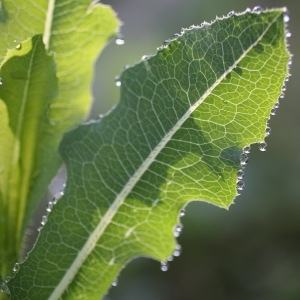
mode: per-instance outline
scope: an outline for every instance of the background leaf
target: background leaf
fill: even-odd
[[[24,214],[26,209],[28,191],[31,187],[31,181],[40,162],[39,149],[46,145],[37,146],[44,136],[51,133],[51,127],[47,118],[47,108],[49,104],[57,96],[58,88],[54,60],[46,54],[41,34],[22,43],[22,47],[8,51],[5,59],[2,64],[0,74],[3,83],[0,89],[1,116],[0,121],[1,133],[0,164],[2,168],[0,179],[0,187],[1,195],[0,208],[2,220],[0,237],[1,253],[1,275],[6,275],[11,271],[6,269],[11,267],[16,259],[20,245]]]
[[[13,280],[8,284],[15,299],[42,297],[56,300],[61,296],[65,299],[96,299],[105,292],[124,264],[135,256],[146,256],[165,261],[176,247],[174,236],[181,230],[178,223],[178,213],[189,200],[204,200],[227,208],[236,194],[236,182],[243,148],[251,143],[263,141],[270,112],[281,91],[289,57],[285,48],[284,25],[284,8],[263,13],[250,13],[215,21],[212,25],[188,30],[180,37],[159,51],[157,55],[125,71],[121,77],[121,101],[115,110],[99,123],[82,126],[70,134],[63,143],[62,152],[68,168],[68,183],[65,196],[57,204],[40,236],[36,247]]]
[[[3,222],[1,226],[1,232],[7,232],[1,244],[5,253],[7,247],[12,249],[14,255],[19,252],[21,239],[33,213],[46,191],[48,185],[61,164],[61,159],[58,153],[58,147],[64,133],[68,131],[83,120],[91,106],[90,88],[93,70],[93,63],[101,50],[110,38],[117,33],[119,23],[110,7],[93,3],[87,0],[73,1],[22,1],[7,1],[1,1],[0,12],[0,56],[4,63],[12,54],[21,56],[23,48],[27,45],[22,42],[36,34],[43,34],[43,40],[47,51],[55,60],[58,83],[58,91],[52,90],[51,80],[47,89],[50,95],[42,99],[36,93],[40,88],[41,82],[34,81],[38,86],[29,86],[33,91],[26,91],[28,82],[32,78],[22,77],[26,66],[19,65],[19,71],[14,64],[14,75],[9,75],[8,80],[3,72],[3,83],[1,95],[6,105],[1,104],[1,110],[0,114],[4,116],[1,130],[4,134],[1,147],[3,178],[10,178],[11,185],[1,189],[0,201],[3,207],[1,211]],[[37,131],[40,127],[42,132],[33,139],[28,129],[32,124],[35,114],[24,117],[21,110],[29,110],[38,106],[43,113],[43,117],[34,126]],[[15,149],[15,162],[17,170],[11,170],[7,164],[7,155],[11,150],[10,144],[12,139],[19,144],[20,149]],[[11,100],[12,90],[26,96],[22,98]],[[7,136],[16,124],[22,124],[17,133],[13,132],[14,136]],[[17,82],[25,85],[20,88],[16,81],[10,81],[11,76],[17,77]],[[41,68],[40,72],[51,73],[52,69]],[[12,236],[11,232],[15,232],[16,242],[10,243]],[[7,48],[15,49],[6,56]],[[8,190],[12,191],[16,195],[6,194]],[[12,256],[13,261],[17,260],[18,256]],[[20,101],[26,108],[18,105]],[[41,54],[46,59],[44,50]],[[44,73],[36,76],[44,77]],[[8,264],[12,261],[4,259]],[[17,84],[12,88],[11,83]],[[7,210],[14,211],[6,214]],[[11,219],[7,221],[8,214]],[[52,98],[55,91],[56,97]],[[18,140],[22,135],[22,141]]]

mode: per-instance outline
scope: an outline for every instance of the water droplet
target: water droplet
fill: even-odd
[[[286,37],[289,38],[292,36],[291,32],[290,31],[286,31]]]
[[[251,12],[251,10],[252,9],[248,8],[246,10],[247,13]]]
[[[9,283],[10,279],[11,281],[11,276],[6,276],[6,278],[4,280],[5,283]]]
[[[168,266],[166,262],[161,262],[161,271],[165,272],[168,271]]]
[[[185,216],[186,212],[185,209],[182,209],[180,212],[180,217],[181,217]]]
[[[141,60],[144,61],[150,58],[150,55],[146,55],[142,56]]]
[[[260,6],[256,6],[253,8],[253,12],[260,13],[262,12],[262,8]]]
[[[115,281],[113,283],[112,281],[112,286],[115,287],[119,284],[117,283],[119,282]]]
[[[172,255],[170,255],[167,260],[169,261],[167,262],[170,262],[174,260],[174,256]]]
[[[242,153],[240,157],[241,165],[242,166],[246,166],[249,160],[247,154],[246,153]]]
[[[244,171],[243,170],[239,170],[237,173],[237,178],[240,180],[244,178]]]
[[[102,118],[103,120],[104,115],[103,114],[99,114],[98,118],[101,120]]]
[[[277,109],[279,108],[279,102],[277,102],[276,104],[275,102],[274,108]]]
[[[122,36],[119,36],[115,41],[116,45],[124,45],[125,43],[125,41]]]
[[[180,233],[182,232],[183,226],[181,225],[177,225],[174,230],[174,235],[175,237],[179,237]]]
[[[181,36],[180,35],[179,33],[175,33],[173,36],[175,39]]]
[[[286,23],[290,21],[290,18],[288,14],[284,14],[284,22]]]
[[[0,85],[3,85],[3,80],[4,79],[0,78]]]
[[[175,251],[174,249],[173,256],[175,257],[179,257],[181,253],[181,246],[179,245],[177,245]]]
[[[47,222],[47,216],[43,216],[41,221],[41,225],[44,226]]]
[[[15,263],[13,267],[13,272],[16,273],[19,271],[20,267],[19,263]]]
[[[46,208],[46,210],[49,214],[52,210],[53,208],[53,202],[51,201],[49,201]]]
[[[269,136],[271,133],[271,128],[270,127],[266,127],[265,133],[266,131],[266,136]]]
[[[249,146],[247,146],[243,148],[243,152],[246,153],[250,153],[251,147]]]
[[[272,110],[271,108],[270,114],[272,115],[276,115],[276,109],[275,106]]]
[[[116,81],[115,83],[117,87],[120,87],[121,85],[121,81]]]
[[[163,46],[168,46],[170,44],[170,40],[165,40],[163,44]]]
[[[157,50],[158,52],[164,49],[164,47],[162,46],[158,47]]]
[[[283,93],[279,96],[282,100],[284,98],[284,94]]]
[[[261,142],[260,144],[259,142],[259,150],[262,151],[266,151],[267,145],[265,142]]]
[[[238,180],[240,181],[237,181],[237,189],[239,190],[243,190],[245,188],[245,184],[242,180]]]
[[[17,50],[21,50],[22,46],[21,43],[20,43],[16,40],[14,40],[15,45],[16,43],[15,49]]]
[[[2,292],[10,295],[10,291],[7,285],[5,284],[7,283],[6,280],[4,282],[0,282],[0,291]]]
[[[235,11],[230,11],[227,15],[227,17],[230,17],[235,14]]]

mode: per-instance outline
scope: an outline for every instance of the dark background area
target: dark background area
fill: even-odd
[[[182,28],[212,20],[217,16],[222,16],[233,10],[240,12],[258,5],[264,8],[287,6],[291,19],[289,28],[292,33],[290,50],[294,55],[291,71],[292,76],[287,86],[286,98],[280,101],[280,108],[270,122],[272,133],[266,140],[269,148],[266,152],[260,152],[257,146],[253,144],[245,178],[246,188],[228,211],[200,202],[191,203],[187,208],[186,216],[182,218],[184,229],[179,239],[183,253],[171,263],[168,272],[161,272],[159,263],[145,258],[134,260],[124,269],[119,277],[118,286],[110,289],[107,300],[222,300],[249,299],[295,300],[300,299],[300,143],[299,135],[300,127],[300,91],[299,76],[300,69],[298,55],[300,49],[299,28],[300,1],[270,1],[164,0],[109,0],[101,2],[111,4],[124,24],[121,31],[126,43],[122,46],[118,46],[113,43],[106,48],[96,64],[96,77],[94,86],[95,104],[90,117],[95,117],[99,114],[105,112],[118,101],[119,91],[114,82],[114,78],[126,64],[133,64],[145,54],[155,54],[157,47]]]

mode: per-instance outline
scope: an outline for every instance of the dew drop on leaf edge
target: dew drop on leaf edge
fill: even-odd
[[[250,153],[251,147],[249,146],[247,146],[243,148],[243,152],[246,153]]]
[[[19,263],[15,263],[13,267],[13,272],[16,273],[19,271],[20,267]]]
[[[161,262],[161,271],[165,272],[168,271],[168,267],[167,263],[163,262]]]
[[[125,44],[125,40],[121,37],[118,37],[115,41],[116,45],[124,45]]]
[[[253,8],[253,12],[260,13],[262,12],[262,7],[260,6],[256,6]]]
[[[248,162],[249,161],[248,156],[246,153],[242,153],[240,157],[240,160],[241,166],[246,166]]]
[[[263,152],[267,150],[267,144],[265,142],[261,142],[260,144],[259,142],[259,150]]]
[[[244,171],[243,170],[239,170],[237,173],[237,179],[242,180],[244,177]]]
[[[245,187],[245,183],[241,180],[240,179],[237,183],[237,189],[239,190],[243,190]]]

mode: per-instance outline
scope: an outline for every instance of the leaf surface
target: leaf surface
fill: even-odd
[[[90,88],[93,70],[93,63],[101,50],[110,38],[116,34],[118,29],[118,21],[110,7],[93,3],[89,0],[67,1],[43,0],[39,1],[3,0],[0,4],[0,57],[4,69],[7,60],[13,55],[19,56],[26,47],[27,39],[40,33],[46,48],[46,52],[39,46],[39,51],[34,52],[37,58],[32,57],[32,61],[39,60],[41,55],[46,61],[45,52],[53,57],[56,67],[56,75],[58,79],[57,88],[52,90],[52,81],[47,82],[47,72],[52,75],[53,68],[47,69],[45,64],[39,71],[40,80],[24,75],[27,60],[20,59],[20,63],[14,66],[14,75],[8,75],[8,71],[2,72],[1,96],[4,103],[0,102],[1,130],[1,161],[0,168],[3,172],[2,178],[10,178],[10,185],[0,186],[0,218],[4,220],[0,224],[0,231],[3,235],[0,246],[4,252],[6,247],[10,247],[13,253],[19,252],[21,239],[33,213],[46,191],[50,181],[54,176],[62,162],[58,152],[58,147],[64,133],[70,130],[84,119],[91,105]],[[42,128],[43,134],[39,133],[34,138],[28,128],[32,127],[33,121],[35,129]],[[10,168],[6,160],[13,154],[15,167]],[[9,246],[1,243],[11,243],[11,231],[16,237],[17,241]],[[36,118],[37,106],[43,114],[43,118]],[[44,92],[40,91],[42,84],[49,85]],[[25,98],[11,98],[15,93]],[[12,128],[21,124],[16,133]],[[7,210],[17,210],[19,211],[7,214]],[[34,82],[37,87],[27,82]],[[9,152],[14,148],[14,154]],[[15,262],[19,257],[14,256]],[[11,49],[7,55],[7,48]],[[15,227],[8,227],[13,223]],[[6,272],[1,272],[4,277]],[[43,84],[41,79],[46,80]],[[48,92],[50,95],[42,94]]]
[[[14,263],[18,253],[22,223],[26,207],[27,195],[34,172],[39,161],[39,148],[37,144],[44,139],[45,135],[51,135],[52,128],[47,119],[47,109],[50,102],[54,100],[58,92],[55,64],[52,58],[46,54],[41,34],[23,43],[21,48],[9,50],[2,64],[0,74],[2,82],[0,89],[0,126],[1,130],[0,163],[2,170],[0,177],[0,206],[1,216],[4,220],[0,227],[1,228],[0,241],[1,261],[0,265],[4,267]],[[1,270],[1,274],[7,274],[9,270]]]
[[[160,49],[157,54],[124,71],[120,77],[121,89],[121,99],[119,105],[99,122],[84,125],[67,135],[62,144],[61,151],[68,170],[68,179],[65,194],[54,207],[33,251],[22,265],[16,277],[8,283],[13,299],[98,299],[103,296],[126,263],[137,256],[146,256],[165,262],[174,251],[179,251],[175,238],[181,230],[179,212],[189,201],[198,200],[208,202],[227,209],[238,194],[237,187],[243,184],[237,174],[247,160],[244,147],[264,140],[270,112],[280,95],[287,72],[288,54],[285,43],[284,9],[275,9],[263,12],[252,12],[236,15],[186,30],[178,37]]]

